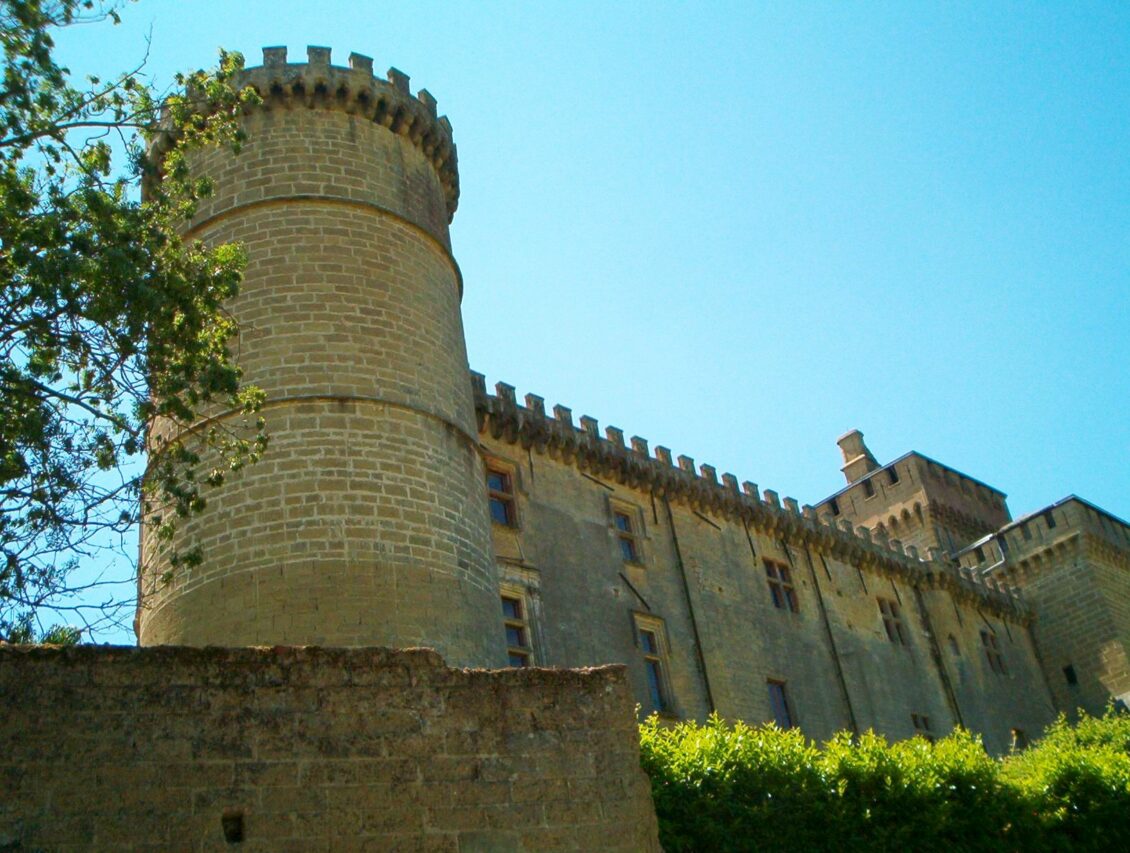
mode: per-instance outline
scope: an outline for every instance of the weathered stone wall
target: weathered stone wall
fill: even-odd
[[[285,50],[265,51],[266,66],[245,72],[243,83],[257,87],[264,101],[243,118],[247,141],[238,155],[220,148],[196,155],[193,169],[214,179],[216,194],[201,205],[188,235],[209,242],[238,241],[249,254],[245,281],[229,308],[241,327],[236,353],[246,381],[264,389],[271,448],[264,462],[232,474],[204,512],[181,525],[171,546],[203,548],[203,566],[170,573],[165,549],[148,523],[142,533],[143,582],[137,629],[141,644],[288,644],[429,646],[457,665],[491,666],[506,662],[498,632],[498,602],[460,308],[461,278],[449,250],[448,223],[458,196],[450,127],[426,92],[413,99],[403,74],[377,81],[365,57],[351,56],[351,68],[332,67],[327,49],[311,48],[308,64],[285,64]],[[234,414],[219,412],[211,426],[224,427]]]
[[[953,555],[966,545],[1006,524],[1010,518],[1004,494],[918,453],[909,453],[835,494],[836,507],[840,514],[857,525],[884,530],[889,537],[914,546],[922,552],[938,547]],[[827,499],[818,506],[818,513],[830,512],[832,501]]]
[[[449,669],[429,650],[278,648],[223,649],[0,646],[0,785],[0,848],[34,850],[332,850],[429,851],[658,850],[655,820],[646,779],[638,764],[638,738],[623,669],[616,667],[579,671],[470,671]],[[243,843],[228,848],[222,825],[225,815],[230,827],[242,822]]]
[[[1080,499],[1070,497],[1008,525],[977,554],[972,550],[962,555],[963,563],[972,571],[990,571],[1020,588],[1037,613],[1032,630],[1042,653],[1046,676],[1059,707],[1071,714],[1078,708],[1100,715],[1111,698],[1130,699],[1130,526]],[[987,562],[977,563],[982,554]]]
[[[957,568],[906,557],[885,559],[855,534],[822,535],[829,528],[769,491],[762,502],[751,483],[748,515],[728,507],[739,500],[731,477],[720,484],[708,465],[699,477],[690,459],[673,466],[665,449],[656,449],[659,472],[638,438],[629,450],[611,427],[608,440],[595,438],[595,424],[587,419],[580,430],[570,429],[564,412],[538,436],[536,397],[520,410],[508,401],[513,393],[500,385],[499,397],[480,397],[480,442],[488,467],[509,473],[514,490],[515,524],[492,526],[501,580],[528,599],[533,659],[549,665],[575,666],[599,662],[627,662],[632,689],[644,713],[654,709],[648,660],[637,630],[641,624],[660,626],[665,712],[674,717],[702,719],[713,710],[728,718],[759,722],[774,719],[769,683],[783,684],[792,721],[812,738],[823,739],[842,729],[872,729],[898,739],[915,734],[914,717],[928,720],[930,733],[940,737],[958,724],[982,733],[991,752],[1007,751],[1015,728],[1033,737],[1055,716],[1024,611],[1012,600],[975,583],[952,583]],[[787,569],[796,606],[776,606],[765,567],[765,560]],[[629,518],[639,559],[625,560],[616,514]],[[983,648],[982,628],[995,636],[1004,667],[993,668]],[[888,637],[879,600],[896,609],[902,638]],[[908,473],[908,495],[920,488]]]
[[[993,613],[972,600],[955,601],[951,596],[939,591],[927,591],[922,597],[941,665],[944,669],[947,689],[952,692],[962,726],[981,734],[988,749],[995,753],[1006,752],[1012,744],[1014,728],[1030,738],[1040,735],[1058,711],[1043,673],[1037,645],[1033,641],[1033,625],[1024,625]],[[983,629],[995,636],[1003,667],[995,670],[990,665],[981,635]]]

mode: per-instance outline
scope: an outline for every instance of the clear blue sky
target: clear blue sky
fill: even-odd
[[[575,410],[808,503],[841,487],[836,437],[858,426],[881,462],[917,449],[1007,492],[1014,517],[1075,493],[1126,519],[1130,511],[1130,4],[1123,3],[432,3],[143,0],[124,9],[122,27],[80,27],[59,40],[73,71],[109,73],[140,60],[151,32],[148,74],[167,85],[174,71],[213,63],[217,46],[240,50],[254,66],[264,45],[287,45],[298,62],[309,44],[331,46],[338,64],[353,50],[373,56],[378,70],[395,64],[437,97],[459,145],[462,197],[451,233],[465,279],[464,316],[472,368]]]

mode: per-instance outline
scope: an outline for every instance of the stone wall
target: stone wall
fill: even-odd
[[[590,417],[573,429],[567,408],[547,417],[541,399],[532,395],[519,407],[512,388],[499,384],[496,397],[479,392],[480,444],[488,468],[505,473],[512,487],[513,523],[493,525],[494,548],[504,594],[521,595],[527,604],[531,656],[552,667],[624,662],[640,709],[701,721],[711,712],[752,723],[778,719],[771,697],[784,693],[790,722],[820,741],[842,730],[875,730],[893,739],[913,736],[916,719],[938,737],[960,724],[982,734],[990,752],[1008,751],[1015,730],[1037,735],[1056,715],[1029,630],[1029,615],[1016,599],[960,574],[954,565],[926,560],[827,521],[750,483],[739,495],[734,478],[680,456],[673,465],[669,449],[656,448],[652,459],[642,438],[627,442],[615,427],[600,438]],[[788,599],[775,598],[767,562],[789,583]],[[626,559],[618,520],[630,528],[636,559]],[[652,630],[659,640],[657,653],[646,648],[639,629]],[[995,639],[999,665],[986,654],[982,630]],[[659,708],[655,701],[653,677],[656,661],[662,667]],[[896,617],[899,628],[889,635],[882,608]],[[904,488],[919,488],[909,473]]]
[[[264,65],[241,75],[263,98],[241,121],[248,138],[238,154],[219,148],[193,154],[193,169],[213,179],[216,194],[201,204],[187,236],[209,243],[237,242],[249,258],[240,293],[227,306],[241,328],[234,349],[245,380],[267,395],[263,415],[272,443],[263,463],[232,472],[203,512],[183,521],[170,543],[157,534],[158,507],[146,516],[141,539],[142,582],[137,628],[140,644],[238,645],[427,646],[455,665],[502,666],[506,660],[497,630],[498,590],[489,550],[489,532],[460,308],[462,279],[449,249],[448,223],[457,202],[457,174],[450,126],[427,93],[412,98],[405,75],[392,71],[388,82],[374,78],[370,60],[354,54],[347,69],[332,66],[325,48],[310,48],[309,63],[286,64],[286,50],[265,50]],[[241,417],[229,411],[202,425],[155,423],[153,438],[191,436],[195,430],[229,427]],[[203,565],[173,570],[168,549],[201,548]]]
[[[1070,496],[1001,528],[992,538],[962,552],[958,559],[968,573],[994,576],[1019,589],[1036,614],[1032,631],[1057,707],[1070,715],[1080,708],[1092,714],[1101,714],[1110,700],[1130,701],[1130,525],[1078,497]]]
[[[0,691],[5,711],[0,723],[0,849],[199,850],[217,849],[434,851],[659,850],[647,780],[638,765],[638,741],[624,669],[479,671],[450,669],[430,650],[334,649],[288,647],[228,649],[0,646]],[[225,829],[243,838],[234,848],[225,839]]]

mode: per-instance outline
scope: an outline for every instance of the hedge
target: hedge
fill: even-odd
[[[1032,747],[997,760],[987,755],[978,737],[960,729],[933,744],[919,737],[892,743],[870,731],[856,739],[843,732],[820,747],[795,730],[782,731],[772,724],[754,727],[713,718],[703,725],[687,722],[670,727],[653,717],[641,724],[641,760],[650,779],[665,851],[865,851],[1087,851],[1130,850],[1130,716],[1109,711],[1102,719],[1084,716],[1074,726],[1061,717]]]

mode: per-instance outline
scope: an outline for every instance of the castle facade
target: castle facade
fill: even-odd
[[[841,438],[846,488],[810,506],[607,427],[501,383],[492,390],[468,368],[459,305],[463,284],[447,231],[459,198],[452,128],[426,90],[412,97],[407,76],[392,69],[387,82],[373,78],[371,59],[353,54],[348,69],[331,65],[328,48],[310,48],[307,64],[288,63],[285,48],[269,48],[244,78],[264,99],[244,118],[248,141],[239,155],[217,150],[198,157],[195,167],[214,178],[218,192],[199,210],[188,237],[245,244],[250,258],[243,291],[230,307],[240,324],[239,358],[247,380],[268,392],[264,413],[273,442],[263,461],[234,475],[201,516],[182,525],[175,544],[204,546],[204,565],[169,574],[160,542],[143,530],[141,596],[136,624],[140,645],[431,646],[452,665],[490,668],[624,665],[640,710],[674,719],[724,717],[799,727],[812,738],[871,728],[892,737],[941,736],[957,725],[981,733],[989,750],[999,753],[1036,735],[1060,711],[1095,710],[1130,691],[1130,527],[1075,497],[1014,522],[1002,493],[917,452],[880,467],[856,431]],[[221,424],[238,413],[216,412],[211,421]]]

